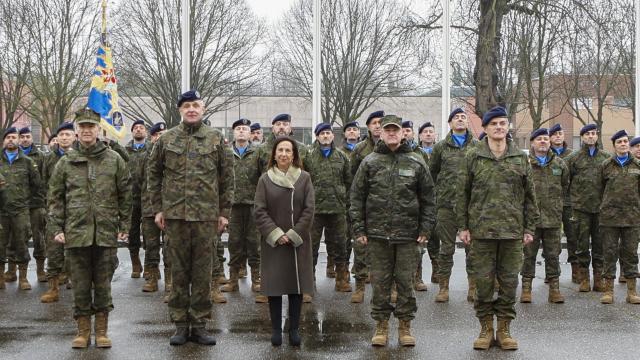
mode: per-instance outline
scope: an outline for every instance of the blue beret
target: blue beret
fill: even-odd
[[[18,134],[18,132],[17,128],[13,127],[10,127],[5,130],[3,134],[3,141],[5,137],[6,138],[7,135],[12,134]]]
[[[418,133],[422,133],[423,130],[428,127],[432,127],[435,128],[435,127],[431,122],[428,122],[424,123],[424,124],[420,126]]]
[[[139,119],[135,121],[134,121],[131,126],[131,131],[133,131],[133,128],[137,125],[145,125],[145,122],[143,120]]]
[[[245,126],[249,126],[251,125],[251,121],[247,119],[243,118],[236,121],[232,124],[232,129],[234,129],[238,126],[244,125]]]
[[[353,121],[353,122],[346,123],[343,128],[343,131],[347,131],[345,130],[351,127],[354,127],[359,128],[359,123],[357,121]]]
[[[597,130],[597,126],[594,124],[586,124],[580,131],[580,136],[584,135],[586,132],[594,130]]]
[[[634,137],[630,142],[629,144],[630,146],[634,146],[640,144],[640,137]]]
[[[154,135],[160,131],[162,131],[166,130],[166,124],[163,122],[158,122],[151,127],[149,131],[150,135]]]
[[[560,124],[554,124],[549,130],[549,135],[552,135],[559,131],[561,131],[563,130]]]
[[[275,116],[272,121],[272,126],[276,122],[278,121],[291,122],[291,116],[288,114],[280,114],[276,116]]]
[[[482,121],[482,125],[483,127],[487,126],[490,121],[495,118],[500,117],[506,117],[508,116],[505,108],[500,106],[496,106],[488,111],[483,115]]]
[[[31,129],[28,127],[24,127],[18,130],[20,136],[21,135],[31,133]]]
[[[479,140],[481,140],[486,137],[486,133],[485,132],[481,132],[478,137]]]
[[[532,132],[530,136],[530,141],[532,141],[539,136],[544,135],[549,136],[549,130],[546,128],[539,128]]]
[[[403,121],[402,124],[402,128],[409,128],[413,129],[413,122],[409,120],[405,121]]]
[[[366,125],[369,125],[370,121],[375,118],[381,118],[385,116],[385,112],[382,110],[378,110],[380,111],[375,111],[368,115],[366,122]]]
[[[624,130],[618,130],[611,138],[612,142],[614,142],[619,139],[623,137],[628,137],[628,133]]]
[[[332,128],[330,124],[328,123],[324,123],[324,122],[316,125],[314,132],[317,137],[322,131],[327,130],[332,130]]]
[[[60,124],[56,130],[56,136],[60,131],[67,130],[74,130],[74,124],[71,122],[64,122]]]
[[[192,89],[178,96],[177,105],[179,107],[185,102],[200,100],[201,100],[201,98],[200,94],[197,90],[193,89]]]
[[[448,122],[451,122],[452,120],[455,116],[456,115],[460,113],[465,113],[464,109],[460,108],[455,108],[450,114],[448,118]]]
[[[252,123],[250,126],[250,128],[252,132],[256,130],[260,130],[261,128],[261,127],[260,123]]]

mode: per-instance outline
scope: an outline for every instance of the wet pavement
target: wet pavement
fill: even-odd
[[[248,359],[584,359],[640,359],[640,306],[624,303],[625,287],[621,284],[615,284],[615,305],[599,305],[599,293],[578,293],[577,285],[570,283],[570,265],[562,264],[561,288],[567,303],[559,305],[547,304],[547,289],[543,281],[544,267],[537,265],[538,276],[534,281],[533,304],[517,304],[518,318],[513,324],[512,333],[519,342],[520,349],[512,353],[493,347],[488,351],[474,351],[471,344],[480,329],[471,304],[466,301],[466,276],[464,272],[464,251],[457,250],[449,303],[439,304],[434,303],[437,285],[429,284],[429,291],[417,293],[418,313],[411,327],[418,344],[415,348],[402,348],[397,344],[397,320],[391,320],[390,344],[387,348],[373,349],[369,343],[375,325],[369,314],[370,286],[366,290],[365,304],[350,304],[350,293],[333,292],[333,279],[324,278],[325,254],[321,254],[318,267],[317,291],[313,304],[304,304],[301,328],[303,344],[298,349],[288,346],[285,333],[283,346],[275,348],[270,345],[270,325],[267,304],[254,304],[249,279],[241,279],[240,292],[227,295],[228,304],[213,304],[213,320],[207,325],[217,336],[218,345],[210,347],[190,343],[181,347],[170,347],[168,340],[173,331],[162,296],[162,282],[158,293],[141,293],[144,279],[130,279],[131,266],[126,248],[119,250],[120,265],[114,276],[112,287],[115,310],[110,314],[109,333],[114,345],[111,349],[72,350],[69,345],[76,331],[71,312],[72,295],[70,290],[61,290],[61,302],[41,305],[38,298],[46,289],[47,283],[36,283],[34,269],[30,270],[29,278],[34,289],[30,291],[19,291],[15,282],[7,284],[7,289],[0,291],[0,359],[191,359],[208,358],[241,360]],[[431,276],[427,255],[424,277]]]

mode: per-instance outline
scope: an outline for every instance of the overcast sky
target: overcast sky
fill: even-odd
[[[266,18],[270,22],[276,19],[285,13],[289,8],[294,1],[295,0],[247,0],[248,4],[252,7],[254,11],[258,16]]]

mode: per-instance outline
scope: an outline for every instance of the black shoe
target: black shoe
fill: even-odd
[[[192,327],[191,331],[191,335],[189,339],[191,341],[203,345],[216,345],[216,339],[212,336],[208,334],[204,327]]]
[[[271,342],[273,346],[281,346],[282,344],[282,329],[272,330]]]
[[[170,341],[170,345],[184,345],[187,341],[189,334],[189,328],[188,327],[180,326],[178,327],[177,327],[175,332],[173,336],[171,336]]]
[[[300,346],[301,342],[301,338],[298,329],[289,329],[289,341],[290,345],[295,346]]]

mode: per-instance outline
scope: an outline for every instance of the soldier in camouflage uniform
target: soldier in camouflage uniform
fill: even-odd
[[[348,157],[350,161],[351,155],[361,137],[359,123],[356,121],[346,123],[343,127],[344,142],[340,148]],[[352,244],[353,237],[351,233],[351,223],[349,215],[347,210],[346,219],[347,223],[346,230],[346,257],[348,262],[350,260],[353,247]],[[327,260],[327,265],[326,276],[329,278],[335,278],[336,275],[335,270],[335,264],[334,262],[335,254],[328,253]],[[348,264],[347,265],[347,271],[349,271]]]
[[[536,228],[533,242],[524,247],[524,258],[522,270],[522,293],[520,302],[529,304],[532,300],[532,282],[535,275],[536,259],[541,243],[543,250],[542,256],[545,260],[545,276],[549,284],[548,303],[564,303],[564,298],[560,292],[559,283],[560,270],[559,257],[561,250],[561,225],[563,205],[567,199],[569,187],[569,171],[564,161],[550,149],[549,131],[544,127],[533,131],[530,137],[531,147],[529,158],[532,169],[533,180],[537,194],[538,208],[540,212],[540,222]]]
[[[575,151],[565,159],[569,168],[571,177],[570,190],[570,196],[572,208],[572,219],[574,226],[574,231],[577,241],[576,256],[580,267],[579,272],[580,292],[591,292],[589,267],[592,262],[594,280],[593,291],[603,291],[604,288],[601,275],[603,270],[603,251],[599,225],[599,220],[601,185],[598,181],[598,166],[611,155],[598,148],[598,132],[596,124],[588,124],[581,129],[580,134],[582,142],[582,148]]]
[[[456,213],[460,239],[467,245],[471,244],[472,275],[476,280],[476,291],[474,307],[481,324],[480,336],[473,343],[474,349],[488,349],[494,341],[494,314],[498,320],[496,335],[497,345],[506,350],[518,349],[517,341],[510,336],[510,323],[516,316],[515,306],[518,283],[518,274],[521,270],[523,251],[522,244],[528,245],[532,242],[539,216],[531,170],[526,154],[506,138],[509,126],[506,110],[501,107],[495,107],[484,114],[482,122],[487,137],[467,153],[461,167],[460,189],[456,204]],[[494,301],[494,288],[496,277],[499,284],[498,298]]]
[[[358,143],[351,154],[350,162],[352,175],[355,176],[359,166],[365,157],[373,152],[376,145],[380,138],[382,131],[380,123],[385,114],[382,110],[371,112],[367,118],[366,123],[368,130],[368,135],[366,139]],[[354,275],[356,281],[355,290],[350,300],[353,303],[361,303],[364,301],[365,289],[365,285],[368,279],[369,270],[368,252],[367,247],[355,241],[353,246],[354,258],[353,265],[351,271]]]
[[[577,241],[573,229],[573,225],[571,221],[572,212],[570,198],[567,199],[570,201],[565,201],[562,214],[562,228],[567,240],[567,251],[568,255],[567,260],[571,265],[572,273],[572,282],[578,283],[578,270],[579,268],[575,251],[576,253]],[[573,152],[566,142],[564,131],[560,124],[554,124],[549,130],[551,149],[556,155],[564,160]]]
[[[311,230],[311,237],[313,248],[313,264],[314,274],[317,263],[320,241],[324,230],[324,235],[328,258],[334,258],[336,272],[335,291],[348,292],[352,290],[349,282],[348,265],[349,261],[346,255],[346,214],[348,203],[348,193],[351,186],[352,176],[348,156],[336,147],[334,143],[334,135],[330,123],[319,123],[314,130],[316,139],[303,162],[304,169],[310,174],[315,192],[315,208],[314,219]]]
[[[58,302],[59,298],[59,285],[63,285],[67,282],[68,276],[68,264],[65,260],[64,249],[64,245],[54,241],[54,236],[47,226],[46,235],[47,267],[48,289],[40,298],[41,302],[46,303]],[[42,175],[42,181],[45,189],[49,189],[49,183],[56,165],[61,158],[73,150],[73,146],[76,139],[73,122],[65,122],[60,124],[56,131],[57,143],[51,148],[49,153],[45,157],[43,164]]]
[[[602,275],[604,279],[604,293],[600,300],[604,304],[611,304],[614,300],[614,293],[613,289],[617,262],[620,257],[623,272],[627,285],[627,291],[626,302],[633,304],[640,304],[640,299],[636,291],[636,279],[639,275],[638,270],[638,244],[640,237],[640,227],[638,223],[640,216],[640,160],[636,159],[630,154],[629,139],[626,131],[622,130],[615,133],[611,139],[615,150],[615,155],[604,161],[599,167],[598,179],[602,190],[602,199],[600,207],[600,227],[604,252],[604,265]]]
[[[36,260],[37,270],[37,276],[38,282],[47,282],[45,270],[46,248],[44,232],[46,224],[45,222],[46,214],[45,206],[46,190],[43,186],[40,191],[32,195],[29,206],[30,212],[30,217],[31,231],[34,249],[33,256]],[[19,136],[20,148],[22,152],[34,161],[38,168],[41,179],[44,159],[44,153],[42,152],[33,145],[33,139],[30,127],[25,127],[19,130]]]
[[[56,242],[64,244],[73,283],[74,302],[73,315],[77,323],[77,334],[72,343],[72,348],[87,348],[90,342],[91,328],[91,316],[95,315],[95,341],[97,347],[111,347],[111,341],[107,336],[109,312],[113,310],[111,291],[111,280],[118,263],[117,254],[117,240],[127,241],[131,212],[131,189],[129,172],[123,159],[96,139],[100,129],[100,115],[89,108],[77,111],[75,119],[79,140],[76,144],[74,150],[59,160],[49,181],[48,202],[48,227]]]
[[[144,162],[151,145],[147,140],[147,130],[143,120],[135,120],[131,127],[132,139],[125,147],[127,153],[129,157],[128,165],[130,170],[132,189],[132,195],[131,228],[129,231],[129,243],[128,247],[132,264],[132,269],[131,278],[139,278],[143,270],[139,255],[141,244],[141,230],[142,208],[141,198],[142,184],[143,179],[139,175]],[[148,269],[144,268],[145,279],[149,277],[147,273]],[[160,276],[159,272],[154,275]]]
[[[376,332],[372,339],[372,346],[386,346],[388,339],[388,320],[392,312],[399,320],[399,343],[403,346],[415,346],[415,340],[410,331],[410,322],[414,319],[417,307],[413,283],[420,245],[428,240],[435,220],[433,185],[428,169],[421,156],[415,153],[402,138],[401,119],[393,115],[387,115],[382,120],[382,141],[376,144],[374,152],[364,159],[358,169],[352,185],[350,214],[353,220],[353,233],[358,242],[368,247],[369,251],[373,292],[371,316],[377,321]],[[390,302],[392,282],[397,285],[398,296],[396,308]],[[379,211],[386,208],[390,211]]]
[[[460,191],[458,180],[462,175],[464,159],[467,153],[473,149],[477,144],[468,128],[468,118],[463,109],[457,108],[451,112],[448,119],[451,129],[445,138],[435,145],[431,157],[431,174],[435,184],[437,209],[435,233],[440,242],[440,252],[438,260],[438,268],[439,291],[436,297],[435,302],[449,302],[449,283],[453,265],[453,256],[455,252],[457,227],[455,209],[457,197]],[[472,271],[469,246],[465,246],[466,266],[468,281],[468,288],[467,301],[473,301],[475,293],[475,283]]]
[[[169,341],[173,345],[182,345],[189,339],[201,344],[215,345],[216,340],[205,331],[205,320],[211,317],[211,301],[212,259],[215,255],[217,245],[211,238],[211,231],[221,233],[227,225],[233,197],[233,160],[225,149],[224,138],[220,132],[204,125],[202,121],[206,106],[197,91],[191,90],[180,95],[177,104],[183,119],[182,123],[163,134],[153,147],[149,160],[147,182],[156,223],[169,237],[168,253],[171,264],[172,289],[169,301],[169,313],[176,326],[176,331]]]
[[[292,136],[291,117],[289,114],[279,114],[274,117],[272,121],[272,128],[271,133],[266,140],[258,147],[259,167],[261,174],[266,172],[268,169],[268,163],[274,143],[277,137],[282,136]],[[305,145],[296,141],[302,160],[306,155],[307,150]]]
[[[0,160],[0,173],[4,178],[6,184],[4,188],[4,205],[0,210],[0,273],[4,272],[4,265],[7,261],[7,247],[12,250],[9,254],[8,259],[14,268],[17,266],[19,273],[18,279],[5,273],[4,280],[9,282],[18,280],[20,290],[30,290],[31,286],[27,279],[27,270],[30,257],[27,245],[31,230],[29,209],[30,199],[41,191],[41,181],[39,171],[36,163],[19,149],[18,130],[12,127],[5,130],[3,137],[3,151]],[[15,269],[12,273],[15,277]]]

